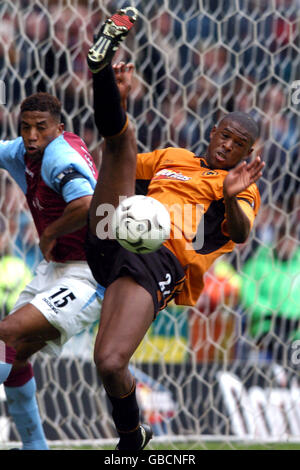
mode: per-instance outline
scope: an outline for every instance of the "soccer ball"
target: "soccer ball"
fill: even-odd
[[[112,232],[117,241],[125,248],[130,251],[135,253],[144,254],[156,251],[170,235],[170,217],[169,213],[162,203],[153,198],[140,195],[136,195],[127,198],[122,201],[115,211],[112,220]]]

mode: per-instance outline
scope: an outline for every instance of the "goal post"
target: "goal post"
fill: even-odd
[[[91,77],[86,65],[86,54],[98,24],[116,9],[131,5],[140,10],[139,20],[117,54],[116,60],[133,61],[136,69],[127,109],[135,125],[139,150],[144,152],[169,146],[184,147],[200,155],[205,151],[213,125],[229,111],[249,111],[259,124],[261,136],[253,151],[267,163],[259,185],[262,206],[249,241],[217,262],[206,275],[204,291],[194,309],[172,305],[160,313],[133,357],[131,368],[137,380],[137,393],[143,417],[152,424],[157,442],[164,441],[169,448],[177,449],[179,441],[197,440],[203,443],[213,440],[228,442],[239,440],[268,442],[300,439],[300,329],[299,294],[300,148],[300,18],[298,2],[289,0],[135,0],[125,2],[121,0],[2,0],[0,8],[0,139],[15,138],[18,134],[19,102],[30,94],[39,91],[49,91],[61,99],[66,129],[77,133],[84,139],[99,166],[101,159],[101,146],[93,119]],[[108,403],[93,363],[93,347],[97,327],[95,323],[86,331],[70,340],[60,358],[52,358],[41,353],[32,358],[38,389],[38,401],[48,443],[112,443],[116,438]],[[13,296],[32,275],[41,255],[31,217],[19,189],[4,171],[0,169],[0,305],[2,319],[9,311]],[[19,439],[8,413],[5,395],[0,387],[0,446]],[[16,284],[11,272],[21,273]]]

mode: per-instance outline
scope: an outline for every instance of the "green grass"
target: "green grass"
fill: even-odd
[[[183,443],[177,442],[172,443],[153,443],[147,447],[147,450],[189,450],[193,451],[204,450],[300,450],[300,443],[273,443],[255,444],[239,443],[235,442],[231,443],[219,442],[185,442]],[[80,446],[76,447],[68,447],[68,449],[79,450],[114,450],[113,446]],[[56,447],[56,449],[63,449],[63,447]]]

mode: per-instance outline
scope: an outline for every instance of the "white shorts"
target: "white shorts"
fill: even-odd
[[[21,293],[13,309],[12,313],[29,303],[35,306],[45,317],[60,333],[60,337],[52,341],[48,341],[43,351],[52,354],[59,355],[63,346],[70,338],[79,333],[99,319],[104,290],[94,279],[87,263],[83,261],[79,261],[63,263],[47,262],[44,259],[37,267],[36,274],[32,281],[29,283]]]

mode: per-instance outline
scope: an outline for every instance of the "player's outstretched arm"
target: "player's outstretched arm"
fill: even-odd
[[[224,180],[223,186],[224,204],[225,202],[227,225],[227,229],[231,239],[236,243],[244,243],[249,235],[251,227],[249,219],[241,208],[236,197],[240,193],[248,188],[252,184],[256,182],[262,175],[262,171],[264,164],[258,156],[253,161],[248,164],[244,161],[228,172],[228,174]]]

